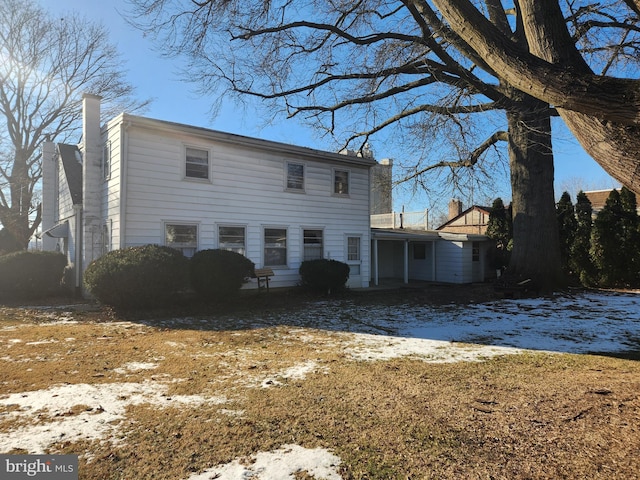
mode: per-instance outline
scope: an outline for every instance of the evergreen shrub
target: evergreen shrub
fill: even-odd
[[[188,259],[179,251],[170,247],[154,245],[145,245],[111,251],[90,263],[84,274],[84,285],[91,294],[102,303],[118,308],[142,308],[168,305],[176,299],[178,293],[188,288]]]
[[[349,277],[350,267],[345,263],[339,261],[327,259],[317,259],[302,262],[299,270],[302,286],[314,290],[331,293],[344,288]]]
[[[61,293],[61,282],[66,264],[66,258],[63,254],[55,252],[31,251],[20,251],[0,256],[0,300],[17,300],[43,298],[56,294]]]
[[[191,286],[198,296],[206,300],[219,300],[231,297],[237,293],[240,289],[254,274],[255,265],[251,260],[236,252],[219,249],[209,249],[196,252],[190,261],[190,270]]]

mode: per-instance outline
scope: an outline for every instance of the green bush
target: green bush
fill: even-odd
[[[209,300],[218,300],[227,298],[237,293],[242,286],[254,273],[255,264],[242,255],[232,251],[217,249],[197,251],[191,259],[191,285],[194,290],[201,298]]]
[[[84,283],[87,290],[101,302],[119,308],[141,308],[168,305],[176,299],[177,294],[188,287],[188,259],[177,250],[169,247],[153,245],[132,247],[111,251],[90,263],[84,274]]]
[[[66,263],[66,258],[63,254],[54,252],[28,251],[20,251],[0,256],[0,300],[16,300],[41,298],[61,292],[61,281]]]
[[[349,277],[350,270],[349,266],[345,263],[334,260],[323,259],[303,261],[299,270],[301,276],[302,286],[312,289],[330,293],[344,288]]]

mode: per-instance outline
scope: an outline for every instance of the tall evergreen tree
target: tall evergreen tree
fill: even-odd
[[[623,248],[623,241],[624,233],[622,220],[623,210],[619,192],[613,189],[607,199],[604,207],[598,214],[594,222],[592,236],[592,247],[591,252],[594,264],[596,268],[600,284],[604,286],[618,286],[624,283],[626,269],[627,258]]]
[[[489,217],[486,234],[496,242],[494,256],[494,268],[499,269],[506,267],[509,263],[509,259],[512,242],[512,225],[510,209],[506,209],[502,199],[498,197],[493,202]]]
[[[571,271],[578,277],[582,285],[589,286],[595,284],[595,269],[590,255],[593,218],[593,210],[591,202],[582,190],[577,195],[575,208],[576,218],[576,230],[574,240],[571,246],[570,260],[569,263]]]
[[[560,250],[562,267],[566,275],[571,274],[570,261],[571,247],[575,240],[577,225],[574,206],[571,200],[569,193],[565,191],[562,195],[557,205],[556,210],[558,223],[560,244]]]
[[[624,276],[625,283],[631,286],[635,286],[639,284],[640,278],[640,218],[637,212],[637,202],[636,195],[625,187],[620,190],[620,198],[622,210],[622,216],[621,220],[622,224],[622,250],[626,257],[626,270]]]

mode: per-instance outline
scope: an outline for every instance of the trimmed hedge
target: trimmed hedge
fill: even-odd
[[[198,296],[207,300],[221,300],[235,295],[254,273],[255,265],[251,260],[236,252],[219,249],[209,249],[196,252],[190,261],[191,286]]]
[[[344,288],[349,277],[350,267],[345,263],[336,260],[324,259],[317,259],[302,262],[299,271],[301,276],[302,286],[311,289],[329,293],[337,291]]]
[[[20,251],[0,256],[0,300],[17,300],[43,298],[47,296],[61,293],[61,282],[66,264],[66,258],[62,253],[37,251]]]
[[[119,308],[140,308],[170,305],[176,298],[177,294],[188,287],[188,259],[179,251],[170,247],[153,245],[132,247],[111,251],[90,263],[84,274],[84,284],[88,291],[102,303]]]

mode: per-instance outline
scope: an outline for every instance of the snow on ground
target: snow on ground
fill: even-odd
[[[225,403],[225,398],[209,398],[198,396],[166,396],[167,384],[146,381],[141,383],[128,383],[60,385],[41,390],[11,394],[0,397],[0,405],[15,408],[6,415],[10,418],[31,418],[36,424],[22,426],[7,435],[0,435],[0,452],[6,452],[12,449],[23,449],[32,454],[43,454],[51,444],[61,441],[98,440],[108,437],[112,444],[117,437],[117,424],[124,420],[127,406],[148,403],[160,406],[195,405],[206,403]],[[78,406],[84,406],[82,411],[71,410]]]
[[[237,459],[225,465],[220,465],[189,477],[188,480],[242,480],[246,479],[267,480],[295,480],[294,474],[298,472],[305,472],[312,477],[325,480],[343,480],[336,469],[341,462],[340,458],[325,449],[318,448],[314,449],[308,449],[295,445],[284,445],[280,449],[270,452],[259,452],[251,457],[252,462],[249,466]]]
[[[483,304],[434,306],[399,305],[387,306],[365,306],[347,301],[318,302],[302,311],[245,318],[226,318],[230,328],[256,328],[278,325],[290,326],[289,336],[303,342],[322,342],[324,347],[341,349],[357,361],[373,361],[408,356],[430,362],[480,361],[498,355],[517,354],[526,349],[572,353],[621,353],[640,350],[640,293],[587,292],[576,295],[562,295],[539,299],[503,300]],[[166,384],[145,381],[141,383],[86,384],[55,386],[45,390],[8,395],[0,398],[0,405],[13,406],[7,415],[25,420],[24,425],[8,434],[0,435],[0,453],[19,447],[33,453],[40,453],[49,445],[59,440],[104,439],[115,442],[118,437],[118,423],[124,419],[127,405],[145,403],[161,406],[182,404],[224,403],[226,399],[195,396],[166,396]],[[286,445],[272,452],[260,452],[253,456],[250,464],[238,460],[218,466],[189,478],[195,480],[215,478],[223,480],[265,479],[294,479],[295,472],[305,472],[314,478],[341,479],[336,469],[341,460],[326,449],[309,450],[297,445]],[[310,359],[278,372],[270,372],[250,386],[274,387],[282,384],[283,379],[303,380],[306,374],[325,368]],[[173,327],[207,328],[210,320],[206,318],[180,318],[160,322]],[[122,373],[154,370],[162,359],[154,359],[154,363],[129,363],[120,368]],[[18,337],[0,345],[4,350],[3,361],[10,357],[12,343],[21,342]],[[69,414],[69,407],[85,405],[86,410]],[[10,328],[12,336],[19,337],[19,329]],[[48,313],[52,322],[61,320]],[[62,322],[73,323],[65,316]]]

